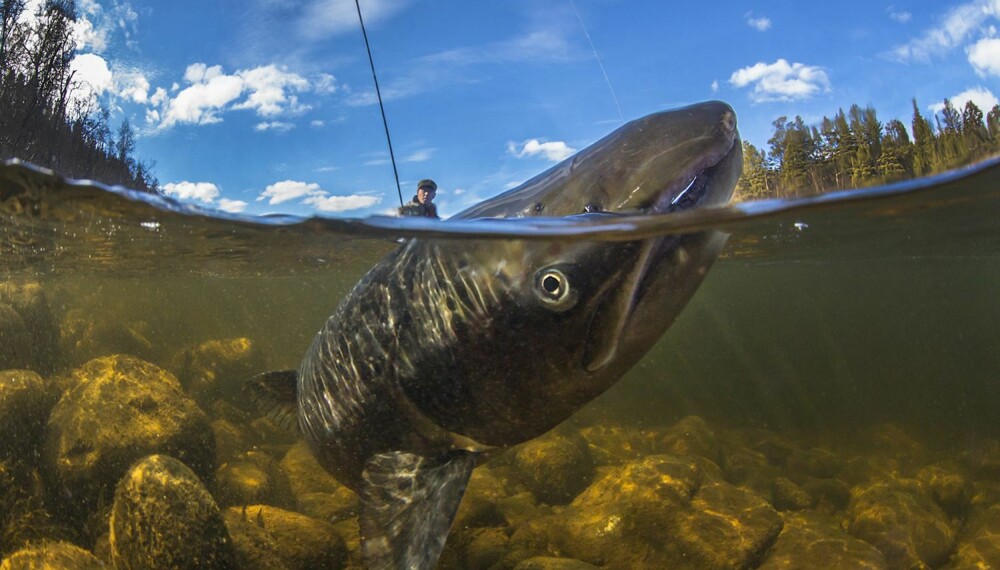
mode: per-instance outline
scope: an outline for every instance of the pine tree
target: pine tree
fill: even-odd
[[[932,127],[929,121],[921,115],[915,97],[912,101],[913,107],[913,116],[911,126],[913,134],[914,143],[913,158],[913,171],[916,176],[924,176],[932,171],[933,158],[935,145],[935,139]]]

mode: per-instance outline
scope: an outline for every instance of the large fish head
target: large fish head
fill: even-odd
[[[547,216],[557,217],[594,212],[653,214],[670,212],[691,207],[725,203],[730,197],[742,167],[741,148],[734,110],[725,102],[713,101],[674,110],[659,112],[631,121],[594,144],[516,188],[461,212],[456,218]]]
[[[418,320],[430,328],[420,333],[425,342],[445,347],[430,383],[408,383],[407,395],[440,425],[490,445],[517,443],[548,430],[612,385],[656,342],[693,294],[725,240],[721,233],[710,231],[627,242],[563,241],[465,241],[428,242],[417,256],[426,259],[427,276],[413,276],[438,298],[417,302]],[[460,214],[462,218],[483,217],[661,215],[729,200],[742,167],[741,146],[732,109],[724,103],[713,102],[648,116],[629,123],[572,158],[518,188]],[[437,286],[446,274],[453,275],[445,292]]]

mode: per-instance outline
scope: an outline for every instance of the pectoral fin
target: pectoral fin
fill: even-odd
[[[281,427],[290,431],[298,431],[297,370],[292,370],[266,372],[255,376],[248,380],[244,386],[261,412]]]
[[[376,455],[368,460],[363,475],[361,525],[362,547],[367,568],[383,570],[417,570],[433,568],[440,555],[475,463],[475,453],[454,450],[440,458],[430,458],[410,453],[396,452]]]

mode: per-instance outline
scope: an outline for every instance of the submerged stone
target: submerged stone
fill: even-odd
[[[288,570],[288,566],[282,558],[275,540],[263,527],[260,523],[250,518],[246,510],[228,509],[224,512],[225,522],[234,547],[239,570]]]
[[[777,477],[774,481],[772,491],[772,502],[775,508],[782,511],[788,510],[792,511],[806,509],[812,507],[815,501],[810,494],[790,480],[784,477]]]
[[[950,570],[975,570],[987,568],[1000,568],[1000,505],[995,505],[972,516],[958,541],[958,545],[951,562],[947,567]]]
[[[255,505],[245,509],[247,519],[266,531],[274,542],[278,554],[286,566],[291,570],[332,569],[342,567],[347,558],[347,549],[344,541],[331,524],[297,513],[269,506]],[[238,507],[231,507],[227,516],[232,517],[235,512],[242,517],[244,510]]]
[[[37,462],[36,456],[43,439],[46,420],[57,399],[44,380],[35,372],[28,370],[1,370],[0,375],[0,434],[3,434],[3,440],[0,444],[0,459],[14,459],[33,464]]]
[[[117,486],[110,521],[110,547],[112,560],[116,569],[148,570],[186,568],[204,568],[223,569],[236,568],[235,552],[219,508],[195,473],[180,461],[166,455],[154,455],[142,459],[131,468]]]
[[[955,534],[943,510],[923,494],[905,489],[896,484],[885,482],[879,482],[857,487],[852,491],[852,498],[847,510],[848,528],[850,534],[871,544],[881,551],[891,568],[938,567],[946,561],[954,543]]]
[[[31,358],[28,365],[31,369],[43,375],[48,375],[54,370],[58,356],[60,332],[56,321],[53,316],[43,289],[39,283],[16,284],[9,282],[0,284],[0,303],[8,305],[20,316],[25,327],[31,346]],[[9,367],[0,365],[0,369]]]
[[[630,427],[610,425],[593,425],[581,429],[579,433],[587,443],[591,456],[596,466],[617,465],[635,460],[652,453],[653,440],[651,434]]]
[[[173,358],[171,367],[189,394],[203,406],[208,407],[215,401],[221,400],[249,410],[252,406],[243,389],[247,379],[264,369],[263,357],[251,339],[241,337],[229,339],[211,340],[182,350]]]
[[[812,477],[822,479],[834,478],[840,472],[844,465],[844,460],[838,455],[826,449],[816,447],[806,450],[795,450],[788,459],[786,467],[789,471]]]
[[[702,418],[695,416],[689,416],[682,419],[667,429],[665,434],[654,448],[657,453],[684,456],[690,455],[704,457],[716,463],[719,459],[718,455],[719,447],[715,433]]]
[[[0,369],[29,369],[35,359],[30,336],[27,328],[22,318],[13,308],[6,304],[0,302]]]
[[[970,507],[974,491],[973,485],[957,466],[947,463],[940,463],[922,467],[917,473],[917,479],[925,486],[936,503],[942,507],[948,513],[954,515],[962,513]]]
[[[573,559],[549,557],[533,557],[518,563],[513,570],[595,570],[599,567],[577,560]]]
[[[179,383],[171,374],[150,363],[124,354],[91,360],[72,374],[75,387],[64,393],[49,417],[44,456],[44,464],[56,493],[73,500],[65,502],[68,514],[78,517],[86,515],[102,500],[109,504],[116,483],[136,460],[154,453],[170,454],[185,462],[203,479],[210,480],[214,473],[214,438],[206,415],[181,391]]]
[[[293,494],[297,497],[304,494],[317,492],[334,493],[343,486],[319,464],[305,442],[301,440],[292,446],[280,461],[280,466],[288,476],[292,489]]]
[[[280,468],[275,460],[264,452],[250,451],[220,467],[216,474],[217,499],[223,506],[257,504],[264,504],[289,508],[294,502],[288,477]]]
[[[826,570],[880,570],[888,567],[883,556],[875,547],[844,532],[836,522],[818,513],[806,511],[783,515],[784,526],[773,546],[769,549],[759,570],[781,570],[793,568],[822,568]]]
[[[63,362],[68,365],[78,365],[94,359],[116,354],[131,354],[147,359],[156,359],[156,347],[147,337],[148,322],[142,321],[125,322],[111,319],[107,314],[91,314],[79,309],[75,309],[68,312],[62,319],[60,342],[60,355]]]
[[[557,433],[551,433],[545,436],[527,442],[517,447],[514,464],[520,471],[524,483],[535,495],[539,501],[549,504],[567,504],[589,484],[594,474],[594,465],[585,440],[578,435],[565,436]]]
[[[89,552],[71,543],[45,541],[22,549],[14,553],[0,562],[0,570],[104,570],[108,567]]]

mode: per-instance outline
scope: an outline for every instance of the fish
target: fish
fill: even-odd
[[[359,496],[363,561],[371,569],[430,569],[437,563],[474,466],[495,452],[546,433],[614,384],[657,342],[696,291],[725,242],[726,235],[716,229],[628,241],[570,241],[433,238],[408,240],[380,261],[352,288],[316,335],[298,369],[263,373],[248,380],[248,388],[272,417],[297,424],[320,464]],[[742,168],[742,150],[733,109],[724,102],[712,101],[637,118],[527,182],[445,220],[518,219],[540,217],[599,219],[625,215],[658,216],[728,202]]]

